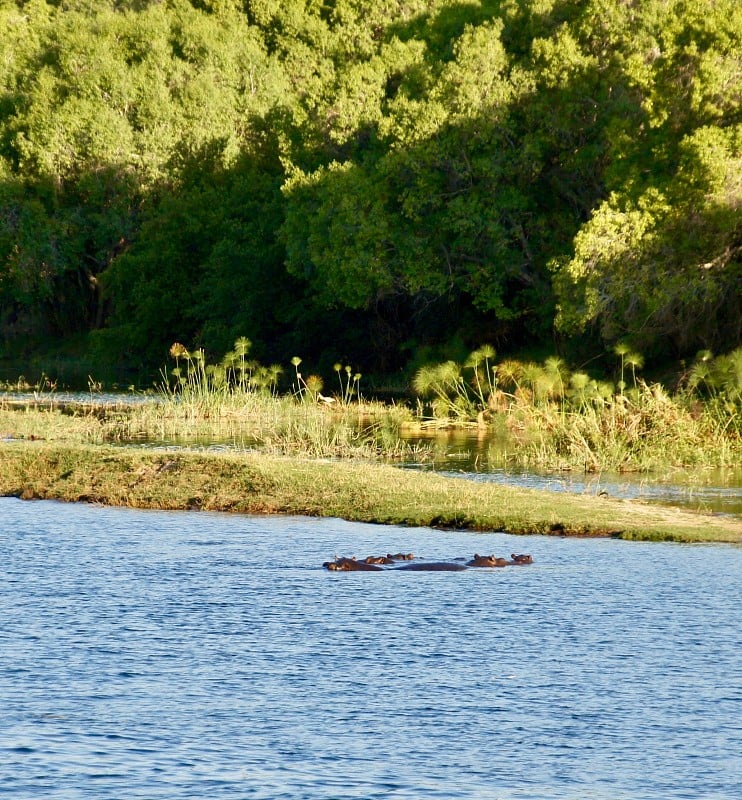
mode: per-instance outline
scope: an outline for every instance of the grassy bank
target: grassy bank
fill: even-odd
[[[0,443],[0,495],[78,501],[143,508],[229,511],[254,514],[272,513],[338,517],[354,521],[528,534],[602,536],[687,542],[742,542],[742,521],[604,498],[566,495],[470,482],[378,464],[314,460],[255,453],[204,453],[111,447],[70,442],[9,441]]]

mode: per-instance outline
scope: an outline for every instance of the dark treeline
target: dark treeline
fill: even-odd
[[[340,359],[386,374],[459,344],[466,349],[488,342],[502,352],[539,343],[591,357],[623,341],[655,361],[690,356],[703,347],[723,353],[740,344],[742,332],[742,4],[735,0],[274,0],[0,0],[0,341],[5,356],[27,357],[54,347],[139,372],[161,365],[174,340],[220,356],[242,335],[252,340],[257,358],[286,363],[294,354],[324,366]]]

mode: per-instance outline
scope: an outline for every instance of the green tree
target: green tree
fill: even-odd
[[[635,112],[611,123],[613,138],[608,153],[613,162],[605,177],[610,192],[575,238],[573,256],[553,261],[559,308],[557,323],[568,334],[596,328],[608,343],[627,338],[646,352],[687,353],[702,347],[726,349],[740,340],[740,249],[742,245],[742,219],[740,215],[740,136],[742,87],[742,10],[736,2],[696,2],[648,3],[633,12],[623,35],[613,32],[617,50],[613,61],[636,100]]]
[[[739,287],[742,283],[742,219],[739,212],[742,201],[742,125],[727,129],[703,127],[683,141],[678,171],[662,192],[650,187],[635,202],[613,193],[575,238],[575,255],[558,271],[555,281],[560,303],[557,323],[568,332],[584,330],[587,325],[597,324],[603,338],[610,343],[627,337],[639,348],[649,352],[670,345],[673,353],[687,353],[703,347],[720,350],[738,343],[742,330]]]

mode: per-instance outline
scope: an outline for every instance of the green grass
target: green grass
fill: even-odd
[[[93,406],[61,408],[51,405],[14,408],[0,403],[0,433],[19,438],[35,437],[49,441],[73,441],[93,444],[153,441],[177,441],[184,444],[207,441],[232,443],[242,447],[258,448],[268,453],[314,457],[400,460],[420,455],[420,447],[405,443],[400,437],[401,428],[412,414],[402,407],[372,403],[327,405],[301,402],[290,396],[277,397],[249,392],[232,392],[216,404],[211,398],[207,407],[195,407],[193,403],[184,403],[176,396],[162,402],[107,409]]]
[[[600,536],[669,541],[742,543],[742,522],[732,517],[714,516],[611,499],[551,493],[474,482],[403,470],[389,465],[296,458],[259,453],[220,453],[123,448],[67,442],[19,441],[0,442],[0,495],[79,501],[144,508],[228,511],[253,514],[274,513],[335,517],[364,522],[526,534]]]
[[[451,361],[419,369],[413,382],[415,390],[429,401],[419,404],[420,417],[428,414],[430,427],[457,424],[506,429],[511,433],[503,451],[510,466],[546,469],[574,469],[586,472],[639,472],[666,471],[668,466],[680,468],[738,467],[742,465],[742,349],[714,359],[704,354],[682,377],[674,394],[658,383],[648,384],[636,376],[644,359],[622,346],[615,348],[620,361],[620,377],[617,383],[596,380],[583,371],[570,371],[559,358],[549,358],[542,364],[507,361],[495,363],[492,348],[479,348],[462,365]]]

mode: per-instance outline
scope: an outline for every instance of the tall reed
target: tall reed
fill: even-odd
[[[637,375],[643,364],[642,356],[623,344],[614,349],[619,359],[617,384],[596,380],[583,371],[570,372],[562,360],[553,357],[540,364],[507,360],[493,365],[494,350],[480,347],[461,365],[452,361],[420,368],[413,381],[413,388],[427,401],[417,405],[441,423],[459,423],[468,421],[491,425],[496,419],[505,419],[512,438],[507,453],[511,464],[590,471],[613,470],[648,471],[667,466],[724,466],[741,464],[742,348],[718,359],[703,353],[689,372],[682,387],[672,396],[658,383],[648,384]]]
[[[400,426],[412,416],[406,408],[362,401],[359,388],[361,376],[348,366],[337,365],[340,394],[323,396],[324,383],[320,375],[303,373],[301,357],[292,358],[293,373],[290,394],[279,394],[277,388],[283,369],[276,365],[266,367],[248,357],[251,343],[242,337],[217,365],[208,364],[201,349],[190,353],[183,345],[174,344],[169,352],[176,364],[169,374],[163,372],[159,402],[131,412],[117,434],[121,439],[153,434],[164,439],[174,436],[227,439],[271,452],[298,454],[317,457],[401,458],[412,449],[400,439]]]

